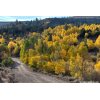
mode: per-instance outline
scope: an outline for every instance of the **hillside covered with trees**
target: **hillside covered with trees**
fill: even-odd
[[[100,23],[100,18],[98,17],[93,17],[89,18],[85,17],[73,17],[69,18],[60,18],[56,18],[40,20],[33,21],[27,22],[20,22],[16,21],[15,23],[12,23],[7,26],[2,26],[0,29],[1,34],[0,35],[0,66],[10,66],[14,63],[13,62],[10,57],[19,57],[19,59],[33,69],[33,70],[38,71],[45,73],[51,73],[57,75],[67,76],[71,76],[80,80],[85,81],[96,81],[100,82]]]

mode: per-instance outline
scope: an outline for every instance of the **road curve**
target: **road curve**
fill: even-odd
[[[15,79],[16,79],[18,83],[65,83],[65,81],[58,79],[55,77],[47,75],[41,73],[33,72],[27,68],[27,66],[21,62],[18,58],[12,58],[12,59],[15,63],[15,68],[12,69],[12,70],[15,75]]]

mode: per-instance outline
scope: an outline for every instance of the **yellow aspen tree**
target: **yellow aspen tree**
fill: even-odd
[[[100,48],[100,35],[99,35],[95,42],[95,46],[98,48]]]

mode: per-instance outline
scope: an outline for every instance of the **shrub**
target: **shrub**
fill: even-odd
[[[9,51],[7,47],[3,44],[0,44],[0,62],[5,59],[9,57]]]
[[[20,49],[18,45],[16,45],[13,51],[13,55],[18,57],[20,53]]]
[[[1,39],[0,37],[0,41],[1,45],[3,43],[5,43],[5,39],[2,37]]]
[[[99,72],[100,72],[100,61],[99,61],[94,65],[96,66],[94,66],[96,71]]]
[[[30,59],[28,63],[31,67],[36,68],[37,68],[37,64],[40,60],[41,62],[41,57],[39,56],[35,56],[28,58]]]
[[[43,67],[44,70],[48,72],[55,73],[55,63],[50,61],[48,61]]]
[[[55,74],[65,74],[65,73],[66,69],[65,71],[66,67],[66,62],[62,60],[61,60],[55,63]]]
[[[71,56],[69,62],[70,69],[70,73],[73,77],[80,78],[81,80],[82,76],[82,71],[83,67],[82,63],[83,65],[83,60],[81,56],[77,53],[77,55],[75,57]]]
[[[12,59],[10,57],[8,58],[3,60],[1,64],[6,67],[10,67],[13,63]]]
[[[89,49],[94,49],[95,47],[95,46],[92,40],[88,39],[87,40],[87,44]]]
[[[15,49],[14,48],[16,45],[16,43],[12,41],[11,40],[8,44],[8,46],[9,50]]]
[[[98,48],[100,48],[100,35],[99,35],[95,42],[95,46]]]

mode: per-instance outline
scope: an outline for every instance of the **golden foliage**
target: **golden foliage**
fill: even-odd
[[[4,43],[5,41],[5,40],[2,36],[0,39],[0,43]]]
[[[23,53],[20,58],[22,57],[22,59],[32,67],[34,68],[38,68],[42,70],[43,71],[51,72],[57,74],[65,74],[67,69],[69,70],[71,75],[74,77],[82,79],[83,75],[83,71],[84,72],[89,72],[89,67],[85,68],[85,71],[83,70],[84,68],[84,64],[86,60],[90,60],[89,56],[88,49],[93,49],[95,46],[96,43],[96,45],[100,44],[99,38],[95,43],[92,41],[92,39],[87,39],[89,35],[90,34],[94,35],[96,33],[96,29],[99,28],[100,28],[100,25],[96,25],[92,24],[93,25],[82,25],[78,27],[73,25],[67,25],[67,27],[65,30],[65,25],[56,26],[55,28],[51,28],[45,29],[42,33],[42,35],[38,33],[31,33],[30,37],[27,40],[27,49],[23,48],[22,53],[23,51]],[[85,39],[83,40],[80,38],[79,37],[80,30],[82,29],[83,27],[86,31],[85,35]],[[37,36],[33,39],[35,40],[30,40],[31,35],[32,36]],[[86,38],[87,41],[85,41]]]
[[[61,60],[55,63],[55,73],[58,74],[64,74],[65,73],[66,63],[64,60]]]
[[[89,48],[89,49],[93,49],[95,46],[95,45],[92,40],[88,39],[87,40],[87,44]]]
[[[28,62],[30,66],[35,67],[37,67],[37,61],[38,63],[41,59],[41,57],[39,56],[35,56],[27,58],[30,59],[28,61],[30,62]]]
[[[49,47],[53,46],[53,42],[52,41],[48,41],[47,43],[48,47]]]
[[[54,35],[52,37],[54,42],[55,41],[59,41],[60,39],[60,37],[56,35]]]
[[[64,42],[68,44],[73,44],[78,42],[77,36],[79,35],[76,33],[72,33],[72,34],[64,36],[63,39]]]
[[[60,52],[60,56],[63,58],[65,58],[67,53],[65,49],[62,49]]]
[[[11,49],[13,49],[16,45],[16,43],[12,41],[11,40],[8,44],[8,48]]]
[[[95,33],[95,31],[98,27],[100,30],[100,25],[96,24],[93,24],[89,25],[86,24],[82,25],[79,27],[80,31],[83,27],[87,32],[87,30],[91,30],[92,31],[91,34],[92,35],[96,34]]]
[[[71,56],[69,62],[70,67],[70,71],[71,75],[77,78],[82,78],[82,70],[83,66],[82,63],[83,65],[83,60],[81,56],[80,57],[79,53],[77,53],[76,57]]]
[[[95,42],[95,46],[99,48],[100,48],[100,35],[99,35]]]
[[[88,51],[87,47],[84,42],[82,42],[78,45],[77,50],[79,54],[83,59],[87,59],[88,57]]]
[[[100,72],[100,61],[99,61],[94,65],[96,66],[94,66],[96,71],[99,72]]]

